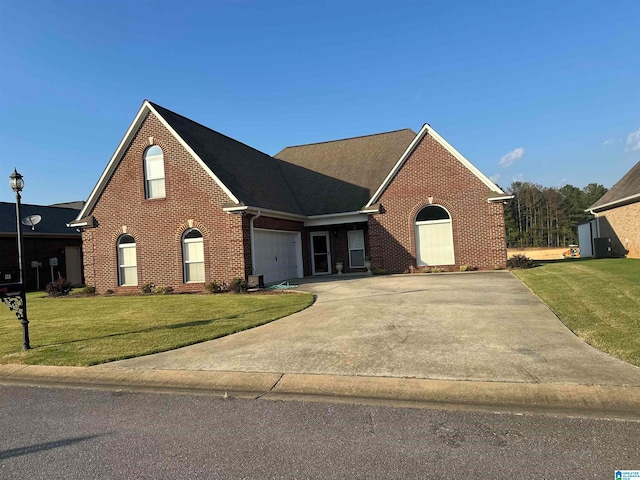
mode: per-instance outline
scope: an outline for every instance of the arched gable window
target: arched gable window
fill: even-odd
[[[416,252],[417,266],[438,265],[451,265],[455,264],[455,259],[453,241],[452,223],[451,218],[447,210],[440,206],[436,205],[428,205],[421,210],[416,217],[415,224]]]
[[[145,193],[147,199],[160,198],[165,198],[165,183],[164,160],[162,149],[158,145],[153,145],[146,150],[144,156]]]
[[[117,244],[118,258],[118,284],[121,286],[134,286],[138,285],[137,270],[137,260],[135,239],[130,235],[126,234],[119,237]]]
[[[195,282],[205,282],[205,276],[203,238],[201,232],[196,229],[189,229],[184,233],[182,242],[183,248],[183,261],[184,283]]]

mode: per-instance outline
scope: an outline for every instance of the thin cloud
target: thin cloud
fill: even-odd
[[[607,139],[601,144],[604,146],[610,145],[614,143],[615,143],[615,139]]]
[[[492,182],[497,183],[499,180],[501,176],[499,173],[497,174],[495,174],[489,177]]]
[[[519,147],[515,149],[502,156],[498,164],[503,167],[509,167],[515,163],[515,162],[523,157],[525,153],[525,149],[523,147]]]
[[[640,128],[635,131],[631,133],[628,135],[626,143],[628,147],[627,146],[627,151],[629,151],[640,150]]]

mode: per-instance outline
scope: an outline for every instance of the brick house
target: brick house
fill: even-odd
[[[502,205],[509,197],[426,124],[417,134],[408,129],[342,140],[286,148],[272,157],[148,101],[144,102],[76,220],[69,225],[83,229],[85,277],[98,290],[131,291],[146,283],[173,287],[178,291],[202,291],[204,281],[226,282],[235,277],[262,274],[266,284],[304,276],[336,273],[335,260],[343,259],[345,272],[365,272],[365,258],[370,256],[373,267],[399,273],[423,265],[454,269],[466,264],[484,269],[503,268],[507,259]]]
[[[630,258],[640,258],[640,162],[638,162],[604,195],[586,211],[596,216],[591,222],[591,235],[587,234],[585,242],[592,241],[593,237],[603,237],[611,239],[611,249],[614,256],[626,256]]]
[[[26,204],[21,205],[21,215],[23,219],[33,219],[22,221],[21,226],[23,235],[25,264],[24,271],[25,286],[27,290],[44,289],[46,283],[61,276],[67,278],[73,285],[81,285],[83,281],[82,274],[81,233],[74,228],[67,227],[67,223],[73,220],[79,214],[82,202],[49,206]],[[18,281],[18,258],[15,203],[0,202],[0,282]],[[50,265],[50,259],[54,259],[55,265]]]

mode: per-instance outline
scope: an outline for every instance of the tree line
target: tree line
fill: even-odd
[[[580,188],[568,184],[560,188],[543,186],[529,182],[516,182],[512,183],[507,192],[515,196],[505,207],[505,221],[507,246],[511,248],[540,247],[565,247],[571,244],[577,244],[577,225],[591,216],[585,210],[594,203],[607,192],[607,188],[599,184],[591,183],[584,187]]]

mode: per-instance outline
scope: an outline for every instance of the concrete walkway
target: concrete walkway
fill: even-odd
[[[305,279],[299,289],[315,293],[317,302],[305,311],[260,327],[215,340],[173,351],[92,367],[101,369],[242,372],[407,378],[460,381],[615,386],[640,386],[640,369],[609,356],[585,344],[566,328],[549,309],[518,280],[507,272],[476,272],[467,274],[397,275],[388,277],[316,278]]]

